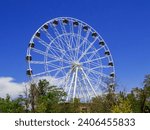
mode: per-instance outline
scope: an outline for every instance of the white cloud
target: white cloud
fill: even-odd
[[[15,98],[19,96],[20,95],[24,95],[25,90],[25,88],[26,90],[25,85],[29,91],[29,84],[31,83],[19,83],[15,82],[15,79],[11,77],[0,77],[0,97],[5,98],[8,93],[11,97],[11,98]],[[60,79],[53,78],[49,76],[44,76],[42,77],[34,78],[33,83],[39,83],[37,82],[41,79],[45,79],[50,82],[50,85],[53,85],[60,86],[61,83],[62,85],[63,79],[60,80]]]
[[[6,94],[8,94],[13,98],[14,98],[22,94],[23,94],[25,87],[23,83],[18,83],[14,81],[14,78],[10,77],[0,77],[0,97],[1,97],[5,98],[6,96]]]
[[[59,87],[64,83],[65,79],[65,77],[57,78],[56,78],[49,76],[43,76],[39,77],[34,78],[34,80],[32,80],[36,83],[40,80],[47,79],[45,80],[49,81],[50,85],[54,85]]]

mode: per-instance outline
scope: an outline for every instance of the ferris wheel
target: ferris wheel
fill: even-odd
[[[114,64],[111,53],[107,45],[101,36],[91,26],[84,22],[80,20],[74,18],[68,17],[59,17],[51,20],[45,23],[35,32],[30,41],[27,51],[26,59],[28,63],[28,68],[26,72],[28,76],[29,76],[33,79],[40,78],[45,78],[49,80],[51,84],[56,85],[56,86],[64,89],[67,94],[66,101],[69,101],[75,98],[79,98],[82,101],[86,102],[90,100],[94,97],[105,93],[108,88],[114,90],[115,73]]]

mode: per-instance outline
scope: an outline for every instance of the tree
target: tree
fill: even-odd
[[[115,105],[113,106],[112,107],[112,112],[115,113],[131,113],[132,112],[131,103],[129,99],[125,97],[122,97],[122,95],[119,95],[117,99],[117,101]]]
[[[29,100],[28,98],[30,105],[31,103],[31,112],[35,112],[36,103],[38,98],[38,92],[37,85],[34,83],[33,82],[30,86],[29,93]]]
[[[129,92],[127,95],[127,97],[131,104],[131,108],[133,113],[140,113],[141,112],[140,103],[139,99],[137,98],[134,91],[136,90],[133,89],[130,94]]]
[[[143,88],[139,88],[137,87],[132,89],[131,93],[127,95],[127,96],[131,103],[132,102],[131,106],[133,111],[134,112],[142,113],[145,112],[149,112],[150,106],[150,75],[146,75],[144,80],[143,83]]]
[[[94,97],[91,102],[90,105],[90,112],[95,113],[101,113],[105,111],[104,104],[104,98],[101,96],[97,96],[99,97]]]
[[[0,98],[0,112],[9,113],[19,113],[24,112],[24,106],[22,105],[23,101],[23,98],[22,97],[16,98],[18,99],[11,100],[10,96],[8,94],[4,100],[4,98]]]
[[[80,105],[81,107],[80,99],[76,98],[74,98],[74,99],[71,103],[70,101],[71,108],[70,108],[72,113],[79,113],[80,111]]]
[[[58,112],[62,111],[59,109],[61,109],[60,104],[64,102],[63,97],[67,96],[66,95],[65,93],[62,89],[55,87],[57,86],[50,86],[47,93],[43,96],[44,95],[40,95],[38,99],[37,106],[37,112]]]
[[[30,98],[31,103],[30,101],[32,107],[31,112],[57,112],[62,111],[59,109],[61,109],[59,104],[64,102],[64,100],[63,100],[66,95],[67,94],[63,91],[64,90],[55,86],[50,86],[49,82],[46,80],[39,80],[38,84],[37,85],[35,84],[31,84],[29,96]]]
[[[115,104],[115,93],[111,91],[110,90],[107,94],[100,96],[94,97],[91,102],[90,105],[90,112],[99,113],[110,113],[113,105]]]

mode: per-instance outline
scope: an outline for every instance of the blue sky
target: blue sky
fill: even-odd
[[[123,88],[125,87],[128,91],[133,87],[142,86],[142,82],[145,74],[150,74],[150,12],[150,0],[4,0],[0,2],[0,43],[0,53],[1,57],[0,66],[0,77],[11,77],[15,79],[15,82],[24,82],[28,80],[25,73],[27,66],[25,59],[26,51],[29,41],[34,32],[44,23],[49,20],[56,17],[63,16],[68,16],[76,18],[81,20],[87,23],[97,30],[107,43],[112,54],[115,64],[117,79],[118,84]]]

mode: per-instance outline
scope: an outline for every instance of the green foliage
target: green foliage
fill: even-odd
[[[106,105],[104,100],[104,97],[100,96],[93,98],[90,104],[90,112],[95,113],[102,113],[106,111],[105,108],[107,106],[104,106],[104,103]]]
[[[143,83],[143,88],[133,88],[131,92],[127,94],[126,92],[115,93],[109,89],[107,94],[95,97],[89,102],[87,103],[81,103],[79,99],[75,98],[68,102],[63,101],[67,95],[66,94],[63,90],[55,86],[50,85],[48,81],[46,80],[41,80],[40,79],[38,83],[31,83],[30,85],[29,92],[26,88],[25,94],[26,95],[24,95],[12,100],[10,96],[8,95],[4,98],[0,98],[0,112],[7,113],[22,113],[26,112],[53,113],[77,113],[81,112],[102,113],[108,113],[112,112],[119,113],[138,113],[143,112],[150,113],[150,75],[146,75],[144,80]]]
[[[150,112],[150,75],[146,75],[144,80],[143,83],[144,88],[143,86],[143,88],[139,88],[137,87],[132,89],[131,93],[129,94],[128,95],[128,99],[129,99],[131,103],[131,107],[133,111],[134,112],[141,113],[146,112]]]
[[[75,98],[74,101],[72,100],[69,102],[65,102],[60,104],[61,111],[59,112],[64,113],[77,113],[81,112],[80,108],[81,104],[79,99],[77,98]]]
[[[131,104],[131,106],[132,112],[136,113],[140,113],[141,111],[140,105],[140,101],[138,100],[137,99],[135,96],[133,91],[130,91],[132,92],[128,94],[127,97]]]
[[[49,82],[45,80],[39,80],[38,85],[34,84],[31,84],[30,95],[33,95],[31,96],[30,97],[31,105],[32,107],[31,112],[44,112],[48,113],[55,112],[59,112],[60,110],[59,103],[63,102],[63,98],[67,95],[66,94],[62,89],[58,88],[55,86],[50,86]],[[32,94],[33,93],[35,94]]]
[[[115,113],[131,113],[132,111],[131,104],[129,100],[130,99],[124,99],[121,97],[119,97],[117,102],[116,105],[115,104],[112,108],[112,112]]]
[[[24,98],[20,97],[14,100],[11,100],[10,96],[8,94],[4,100],[4,98],[0,98],[0,112],[7,113],[17,113],[24,112],[24,106],[22,105],[23,101],[23,99]]]
[[[109,91],[109,93],[105,95],[100,96],[93,98],[90,104],[90,112],[95,113],[110,113],[111,111],[112,106],[115,104],[115,94],[113,92]]]
[[[55,86],[51,86],[51,88],[50,86],[48,90],[44,95],[40,95],[38,98],[37,103],[37,112],[48,112],[46,113],[51,112],[58,112],[62,111],[60,109],[62,108],[58,107],[61,105],[58,105],[64,101],[63,98],[64,97],[66,96],[65,92],[62,91],[62,89],[60,89]]]

